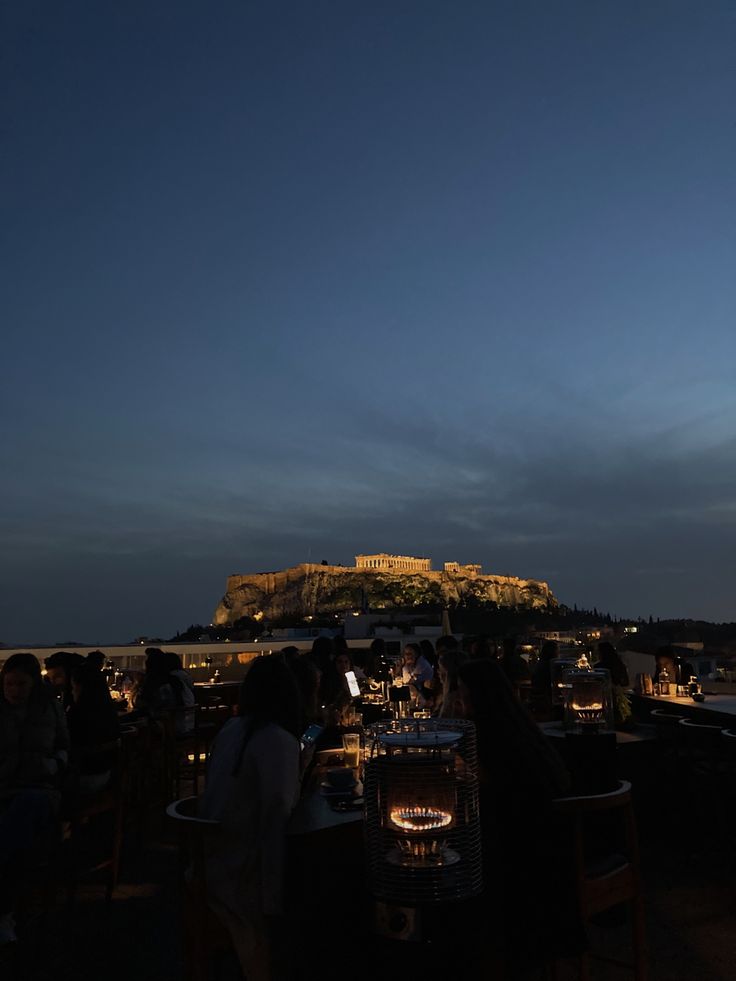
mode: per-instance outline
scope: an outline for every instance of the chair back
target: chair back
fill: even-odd
[[[217,732],[233,715],[231,707],[221,702],[213,705],[197,705],[196,727],[213,726]]]
[[[658,709],[651,710],[650,717],[656,728],[657,738],[661,741],[673,745],[678,742],[678,731],[679,723],[684,720],[684,716]]]
[[[232,947],[228,931],[210,909],[207,902],[206,861],[206,844],[208,837],[218,833],[220,822],[201,818],[196,815],[198,798],[191,796],[174,801],[166,809],[167,818],[176,826],[180,840],[180,854],[184,876],[184,891],[182,909],[182,934],[184,941],[184,960],[186,968],[186,977],[192,981],[204,981],[212,976],[213,959],[217,952]]]
[[[673,726],[679,724],[684,718],[683,716],[673,713],[658,709],[650,711],[650,717],[656,726]]]
[[[729,729],[724,729],[721,731],[721,735],[725,743],[726,750],[729,754],[736,753],[736,731]]]
[[[166,809],[167,816],[175,825],[179,834],[185,860],[187,860],[191,869],[191,882],[197,892],[201,892],[201,898],[205,900],[206,892],[205,867],[207,835],[217,834],[221,822],[199,817],[197,813],[198,797],[190,796],[172,802]]]
[[[631,784],[627,781],[621,781],[616,789],[607,793],[561,798],[554,801],[554,808],[557,813],[572,818],[575,838],[575,868],[579,898],[584,916],[594,914],[633,897],[639,886],[639,859],[638,842],[631,793]],[[592,869],[586,847],[590,839],[589,819],[606,813],[618,812],[623,828],[623,855],[619,843],[609,845],[610,824],[606,823],[606,844],[612,855],[602,859],[599,850],[595,860],[595,867],[605,867],[606,875],[598,876]],[[610,874],[612,859],[616,874]]]
[[[704,753],[717,755],[723,750],[722,728],[716,725],[702,724],[684,718],[679,724],[678,731],[682,747]]]
[[[574,830],[574,854],[576,885],[582,918],[586,922],[596,915],[622,903],[631,903],[632,915],[631,919],[634,954],[634,970],[637,981],[647,981],[647,955],[642,888],[640,878],[638,841],[631,792],[631,783],[622,780],[615,790],[607,793],[556,799],[553,807],[558,813],[572,819]],[[586,824],[589,818],[595,822],[601,815],[608,825],[607,813],[622,823],[624,833],[622,850],[612,844],[605,855],[597,854],[591,861],[586,852]],[[580,977],[589,977],[587,954],[581,954]],[[609,838],[607,834],[604,841],[608,847]]]

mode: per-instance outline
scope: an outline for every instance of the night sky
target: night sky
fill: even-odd
[[[311,560],[351,564],[357,552],[387,551],[482,563],[485,571],[546,579],[561,601],[619,614],[736,619],[736,111],[736,9],[731,0],[442,2],[77,2],[14,0],[3,5],[0,136],[2,310],[2,480],[0,484],[0,641],[124,641],[138,634],[167,636],[195,621],[209,622],[229,573],[264,571]]]

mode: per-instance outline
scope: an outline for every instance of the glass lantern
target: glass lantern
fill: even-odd
[[[565,697],[565,729],[579,733],[591,733],[614,730],[614,709],[610,671],[602,668],[591,668],[584,654],[574,667],[568,667],[563,674]]]
[[[567,689],[564,679],[564,674],[567,669],[576,667],[578,662],[577,659],[563,658],[555,658],[550,662],[551,666],[551,699],[553,705],[564,705],[566,700],[566,693]]]
[[[389,702],[392,712],[393,718],[396,720],[409,717],[411,709],[411,688],[407,685],[397,685],[390,686],[388,690]]]

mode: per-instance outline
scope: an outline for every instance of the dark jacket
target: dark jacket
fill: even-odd
[[[8,799],[20,790],[27,789],[47,790],[51,795],[56,795],[60,782],[60,778],[68,760],[69,738],[62,705],[57,700],[45,697],[33,697],[25,707],[10,706],[0,695],[0,799]]]
[[[114,704],[108,695],[107,701],[90,701],[72,705],[67,712],[67,719],[73,756],[82,773],[101,773],[109,770],[114,756],[109,753],[95,753],[95,748],[103,744],[111,743],[120,738],[120,723]]]

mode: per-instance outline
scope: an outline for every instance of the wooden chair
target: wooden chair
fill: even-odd
[[[727,797],[733,777],[733,765],[727,758],[726,750],[727,746],[721,726],[701,723],[686,718],[678,725],[679,743],[679,778],[686,795],[689,823],[707,832],[708,838],[702,834],[697,837],[706,848],[721,847],[728,844],[731,838],[728,815]]]
[[[186,981],[208,981],[216,955],[232,949],[231,941],[227,930],[208,906],[206,876],[206,841],[208,836],[217,834],[220,822],[201,818],[196,815],[197,797],[192,796],[175,801],[169,805],[166,811],[168,818],[175,824],[179,837],[183,887],[183,924],[185,975]]]
[[[96,755],[103,754],[110,757],[111,764],[109,781],[102,790],[90,792],[79,791],[71,807],[68,823],[68,838],[70,854],[68,887],[69,902],[74,902],[79,874],[79,859],[90,825],[99,823],[98,819],[104,817],[109,823],[109,832],[104,839],[104,854],[101,860],[87,871],[98,871],[107,870],[106,891],[106,902],[110,901],[118,881],[123,831],[124,770],[123,766],[122,743],[120,739],[92,748],[89,752]]]
[[[206,766],[212,744],[222,725],[232,717],[230,706],[222,704],[205,706],[197,706],[193,731],[182,737],[174,739],[172,747],[173,756],[172,765],[173,788],[175,798],[180,798],[182,786],[186,781],[190,784],[189,788],[195,796],[199,794],[200,782],[204,781]]]
[[[634,975],[637,981],[647,981],[647,956],[643,899],[639,865],[638,839],[631,795],[631,784],[623,780],[615,791],[604,794],[563,798],[555,800],[555,810],[573,822],[575,876],[581,915],[586,924],[596,915],[623,903],[630,904],[631,910],[634,957]],[[623,851],[599,856],[593,862],[587,854],[586,843],[591,819],[607,812],[619,815],[623,833]],[[581,981],[588,981],[590,974],[589,954],[580,954],[579,974]]]

